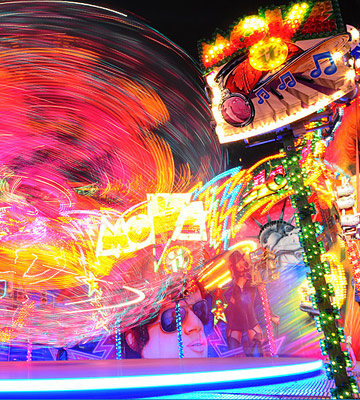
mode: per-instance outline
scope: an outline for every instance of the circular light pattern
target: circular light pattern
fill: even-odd
[[[143,215],[138,215],[130,218],[127,223],[128,229],[128,237],[133,243],[145,241],[151,233],[151,222],[147,216]]]
[[[123,330],[155,310],[167,292],[176,292],[183,273],[166,274],[153,268],[158,256],[149,240],[156,234],[157,250],[163,246],[160,233],[152,231],[148,194],[157,193],[185,192],[199,180],[208,180],[222,169],[222,158],[219,144],[210,128],[211,117],[203,91],[201,78],[191,59],[179,48],[157,32],[132,17],[100,7],[58,1],[36,2],[19,1],[0,4],[0,100],[2,105],[0,123],[0,281],[6,282],[0,295],[1,322],[0,335],[3,339],[66,346],[87,340],[120,322]],[[191,251],[196,265],[200,249],[193,247]]]
[[[267,71],[272,70],[278,67],[284,63],[287,57],[288,53],[288,48],[286,44],[282,42],[280,38],[275,38],[273,37],[265,41],[261,41],[253,46],[250,50],[249,61],[252,67],[257,70],[262,71]]]
[[[173,246],[165,252],[164,259],[164,263],[165,269],[168,273],[175,272],[179,270],[186,270],[191,268],[192,264],[192,260],[193,258],[191,252],[187,247],[183,246]]]

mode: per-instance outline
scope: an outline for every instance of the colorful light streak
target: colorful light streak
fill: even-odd
[[[253,207],[246,210],[246,215],[239,218],[237,218],[238,213],[246,206],[238,205],[243,198],[247,186],[254,176],[254,172],[262,165],[279,160],[277,164],[270,168],[276,170],[283,155],[277,154],[265,158],[255,164],[247,170],[234,169],[225,174],[220,175],[217,180],[213,179],[211,186],[208,184],[203,187],[199,185],[194,188],[193,199],[204,201],[204,209],[207,213],[206,224],[209,230],[209,238],[210,246],[216,250],[216,254],[221,253],[222,249],[227,250],[237,242],[234,239],[241,228],[243,222],[253,214],[257,210],[272,200],[271,195],[276,194],[274,204],[283,198],[283,194],[277,193],[286,187],[283,182],[279,185],[271,181],[271,183],[267,182],[263,189],[262,200],[258,201],[258,189],[252,191],[247,195],[252,198],[247,202]]]
[[[64,9],[56,2],[41,3],[47,12],[46,20],[34,20],[34,10],[40,3],[28,5],[14,2],[14,10],[4,16],[3,40],[0,44],[0,75],[4,83],[0,92],[3,107],[0,130],[7,133],[0,136],[1,152],[0,278],[13,285],[1,300],[1,309],[5,310],[2,324],[7,327],[27,296],[34,304],[34,314],[28,317],[29,327],[16,333],[16,340],[27,342],[29,334],[35,342],[61,346],[88,340],[115,326],[120,318],[122,330],[152,315],[166,295],[177,293],[183,278],[182,268],[169,269],[164,276],[159,268],[168,250],[175,246],[188,248],[192,261],[186,271],[189,278],[201,268],[204,262],[202,250],[205,246],[210,256],[221,254],[237,243],[238,228],[243,220],[238,220],[239,204],[258,167],[273,160],[281,162],[282,154],[267,158],[246,171],[236,168],[214,177],[221,169],[221,152],[209,129],[210,116],[199,85],[193,83],[194,71],[165,38],[134,20],[130,28],[122,15],[102,15],[99,8],[64,2]],[[290,193],[280,191],[285,189],[284,183],[267,182],[269,186],[247,203],[246,220],[262,207],[275,204]],[[69,3],[72,17],[66,36],[59,34],[58,17],[66,14]],[[229,271],[224,271],[206,285],[208,289],[225,286],[231,279]],[[45,21],[51,34],[42,36]],[[175,50],[172,56],[165,55],[164,48]],[[21,27],[12,19],[23,16]],[[109,24],[114,24],[120,29],[116,35]],[[96,34],[96,27],[102,28],[103,36]],[[8,33],[5,26],[13,26]],[[174,74],[178,78],[172,86]],[[186,105],[186,122],[183,109]]]
[[[146,317],[168,292],[176,291],[176,276],[155,276],[153,270],[153,256],[160,257],[164,243],[161,237],[169,233],[177,223],[168,218],[166,227],[158,222],[155,229],[157,251],[153,254],[151,246],[136,247],[148,234],[143,213],[148,204],[147,196],[156,193],[188,192],[197,182],[211,180],[222,168],[223,159],[220,148],[209,128],[210,116],[203,91],[201,76],[185,53],[164,37],[134,18],[105,8],[71,2],[14,2],[0,5],[4,25],[0,47],[1,110],[0,134],[0,280],[6,281],[7,290],[1,299],[0,308],[5,310],[0,329],[6,329],[27,298],[34,303],[34,311],[27,319],[26,329],[17,328],[16,341],[27,343],[28,338],[34,342],[60,346],[68,346],[97,336],[110,327],[121,317],[122,327],[129,326]],[[99,229],[106,218],[122,221],[119,227],[120,235],[108,234],[104,245],[112,254],[102,254],[99,245]],[[199,231],[191,231],[185,217],[183,234],[191,237]],[[199,250],[190,248],[196,267],[201,258]],[[194,213],[199,214],[198,204],[192,204]]]
[[[9,342],[17,336],[18,330],[22,328],[24,324],[34,311],[35,303],[34,301],[29,301],[27,300],[20,308],[17,314],[10,327],[0,328],[0,342]]]
[[[178,386],[180,381],[182,385],[194,385],[208,383],[243,382],[251,380],[258,383],[262,380],[270,378],[275,379],[275,378],[288,377],[294,375],[301,375],[322,370],[322,361],[318,360],[294,364],[243,369],[235,369],[211,371],[175,374],[154,374],[131,376],[123,376],[60,379],[24,379],[0,380],[1,386],[0,393],[7,394],[11,393],[51,392],[70,391],[75,394],[78,391],[100,391],[108,389],[133,389],[142,390],[146,388],[169,387]]]

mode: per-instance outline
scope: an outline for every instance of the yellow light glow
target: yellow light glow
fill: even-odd
[[[302,3],[301,5],[297,4],[294,5],[290,10],[286,17],[285,21],[288,22],[292,22],[296,24],[297,26],[301,22],[304,17],[304,16],[306,9],[310,6],[306,3]]]
[[[203,54],[205,61],[209,61],[209,55],[213,58],[217,57],[218,56],[222,56],[225,47],[228,47],[230,44],[228,40],[219,34],[217,34],[215,42],[211,45],[203,45]]]
[[[356,75],[355,71],[353,69],[349,69],[346,73],[345,75],[345,79],[349,81],[353,81],[355,79]]]
[[[305,180],[305,185],[309,185],[313,183],[320,175],[321,177],[322,172],[321,170],[317,170],[313,172],[312,172],[310,176]]]
[[[342,59],[343,55],[341,52],[337,51],[333,53],[332,54],[332,58],[333,58],[335,62],[340,61]]]
[[[331,274],[325,275],[326,282],[332,284],[334,288],[335,295],[332,300],[332,304],[337,306],[340,309],[345,302],[346,298],[347,286],[347,282],[343,265],[338,261],[338,257],[331,253],[326,253],[321,256],[321,262],[328,261],[330,265]],[[311,305],[306,297],[315,293],[315,288],[309,288],[307,280],[302,285],[300,285],[298,290],[301,296],[301,300],[304,304]]]
[[[268,71],[278,67],[283,64],[287,57],[288,53],[288,48],[286,44],[282,42],[279,38],[272,37],[267,41],[261,41],[250,50],[250,54],[249,61],[252,67],[257,70],[264,71]]]
[[[231,36],[246,38],[250,38],[253,34],[257,33],[261,33],[265,36],[268,30],[268,26],[265,20],[258,16],[249,16],[238,23],[231,32]]]
[[[359,30],[354,27],[351,26],[349,31],[348,29],[348,32],[351,36],[351,41],[354,42],[358,42],[360,38],[360,35]]]
[[[230,271],[226,271],[224,274],[219,277],[215,279],[207,285],[204,287],[208,290],[211,287],[215,286],[219,281],[221,281],[226,278],[227,280],[230,274]],[[222,281],[221,283],[223,283]]]
[[[241,22],[239,23],[242,25],[238,26],[243,28],[241,29],[248,30],[248,29],[253,32],[257,30],[263,29],[267,29],[267,23],[261,18],[257,16],[250,16],[246,18]]]
[[[178,270],[185,269],[189,270],[191,268],[193,259],[191,252],[188,248],[184,246],[180,246],[176,245],[169,248],[163,255],[163,265],[164,269],[167,273],[178,272]]]
[[[214,267],[210,269],[203,275],[201,277],[199,280],[200,282],[204,280],[208,275],[212,273],[225,263],[225,260],[221,260],[221,262],[220,262],[214,266]]]
[[[231,282],[232,278],[230,277],[226,279],[225,280],[217,286],[220,288],[221,288],[227,284],[227,283]]]
[[[347,288],[347,282],[345,274],[344,266],[340,263],[337,256],[330,253],[326,253],[321,256],[321,261],[327,261],[330,263],[331,273],[330,275],[325,275],[326,281],[334,286],[335,296],[331,304],[336,304],[339,310],[345,302],[346,298]]]

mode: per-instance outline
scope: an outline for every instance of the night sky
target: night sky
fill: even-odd
[[[170,0],[166,2],[157,0],[148,1],[144,0],[100,1],[96,0],[88,2],[121,11],[122,10],[136,15],[142,19],[149,25],[183,48],[183,49],[198,61],[197,41],[203,39],[211,39],[216,29],[228,31],[230,25],[236,20],[243,16],[257,14],[259,7],[269,5],[280,5],[290,3],[290,0],[258,0],[238,1],[219,1],[216,7],[210,6],[210,2],[194,0],[195,1],[185,0],[178,1]],[[356,26],[360,29],[360,0],[339,0],[344,22]]]

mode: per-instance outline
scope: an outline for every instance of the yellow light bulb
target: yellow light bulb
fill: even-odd
[[[342,57],[342,53],[338,51],[337,51],[333,53],[332,52],[332,56],[335,62],[336,61],[337,61],[341,59]]]
[[[354,70],[352,69],[350,70],[348,70],[345,75],[345,76],[347,80],[351,80],[355,79],[356,74]]]

